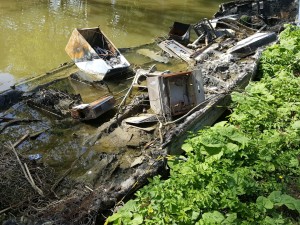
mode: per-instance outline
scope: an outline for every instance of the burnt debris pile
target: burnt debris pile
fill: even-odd
[[[33,93],[33,95],[29,97],[28,97],[26,102],[31,106],[36,107],[40,109],[59,116],[62,117],[70,116],[70,109],[74,106],[82,103],[82,100],[80,95],[76,95],[67,93],[63,91],[52,89],[43,89]]]

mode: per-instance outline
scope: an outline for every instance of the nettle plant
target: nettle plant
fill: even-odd
[[[263,74],[262,81],[251,83],[242,94],[237,92],[232,94],[233,105],[231,114],[228,122],[221,122],[209,128],[190,136],[182,147],[185,152],[186,157],[169,157],[168,163],[170,167],[170,178],[166,180],[160,180],[159,176],[153,178],[149,184],[136,193],[135,198],[126,203],[124,207],[107,219],[107,224],[130,224],[134,225],[143,224],[194,224],[198,225],[221,224],[299,224],[300,204],[299,196],[300,186],[300,169],[299,165],[300,151],[300,87],[298,58],[300,57],[300,31],[298,27],[288,26],[280,36],[280,43],[269,48],[263,53],[260,67]]]

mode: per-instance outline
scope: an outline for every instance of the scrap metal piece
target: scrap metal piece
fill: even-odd
[[[158,120],[156,115],[154,114],[143,114],[138,116],[132,117],[130,117],[124,120],[126,123],[131,124],[137,124],[148,123],[157,122]]]
[[[192,60],[190,57],[194,52],[194,50],[187,48],[181,44],[174,40],[167,40],[160,42],[158,45],[161,49],[167,53],[172,57],[176,58],[181,59],[188,63],[193,63],[195,62],[193,58]]]
[[[142,82],[145,81],[147,77],[152,76],[159,76],[170,71],[163,71],[165,72],[157,71],[152,71],[156,69],[154,65],[154,69],[153,67],[147,70],[143,69],[138,69],[136,72],[133,82],[133,87],[139,87],[137,88],[147,89],[147,85]]]
[[[196,70],[194,71],[184,72],[169,74],[164,74],[160,76],[148,77],[147,79],[147,83],[151,108],[156,114],[163,115],[170,118],[170,117],[180,115],[186,113],[194,107],[205,100],[204,90],[202,81],[201,70]]]
[[[191,26],[192,25],[179,22],[174,22],[172,28],[171,26],[171,30],[169,32],[169,38],[177,41],[178,42],[186,45],[187,44],[190,42],[190,32]]]
[[[127,69],[130,65],[129,63],[121,53],[100,29],[99,27],[94,28],[74,29],[65,50],[70,57],[75,63],[79,69],[90,74],[94,74],[100,78],[103,79],[107,78],[114,74],[121,72]]]
[[[242,40],[236,44],[237,45],[233,47],[229,49],[228,49],[227,53],[234,55],[241,58],[249,55],[255,52],[258,48],[266,45],[276,41],[277,40],[277,36],[274,32],[268,33],[260,32],[262,33],[256,33],[252,35],[247,38]]]
[[[70,110],[72,118],[82,120],[88,120],[95,119],[106,112],[110,110],[114,107],[115,101],[114,97],[112,96],[109,96],[102,98],[95,101],[91,103],[87,104],[81,104],[74,107]]]
[[[139,129],[150,132],[151,131],[155,130],[156,126],[156,124],[158,121],[157,115],[153,114],[141,114],[141,115],[133,117],[130,117],[124,120],[124,122],[128,125],[136,128]]]

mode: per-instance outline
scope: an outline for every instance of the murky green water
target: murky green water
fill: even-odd
[[[169,27],[176,21],[188,23],[194,23],[204,17],[210,18],[217,9],[222,0],[214,0],[210,1],[204,0],[154,0],[150,1],[142,0],[35,0],[9,0],[11,1],[0,1],[0,91],[5,86],[9,86],[13,83],[42,73],[56,67],[62,63],[70,60],[64,50],[66,44],[72,31],[76,27],[91,27],[100,25],[102,29],[118,47],[129,47],[151,42],[158,36],[163,36],[169,31]]]

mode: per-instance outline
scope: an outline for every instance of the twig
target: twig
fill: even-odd
[[[14,204],[9,207],[6,208],[2,210],[0,210],[0,215],[16,207],[18,207],[25,203],[27,200],[23,200],[25,201],[22,201],[18,203]]]
[[[85,188],[92,192],[94,192],[94,190],[86,185],[85,184]]]
[[[149,142],[144,146],[144,150],[148,149],[154,142],[155,144],[155,141],[159,138],[155,138],[155,139]]]
[[[29,180],[28,176],[24,168],[20,159],[19,158],[18,154],[15,149],[11,142],[9,142],[10,144],[11,149],[14,153],[21,168],[24,174],[26,179]]]
[[[8,211],[14,207],[11,206],[9,207],[4,209],[0,211],[0,215],[6,212],[7,211]]]

